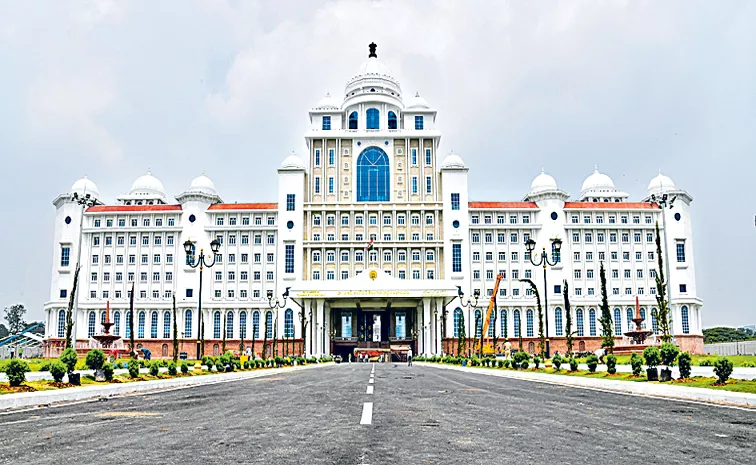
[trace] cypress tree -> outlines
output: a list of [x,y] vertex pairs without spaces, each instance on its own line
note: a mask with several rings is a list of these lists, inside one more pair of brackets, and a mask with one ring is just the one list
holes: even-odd
[[601,309],[601,317],[598,319],[602,326],[602,347],[607,349],[608,353],[613,353],[614,344],[613,325],[613,321],[608,302],[605,268],[604,269],[603,260],[600,264],[600,278],[602,298]]
[[567,355],[572,357],[573,349],[574,334],[572,330],[572,324],[571,309],[569,297],[569,291],[568,284],[567,280],[563,280],[563,291],[564,303],[566,315],[566,332],[565,330],[566,337]]
[[74,276],[72,291],[69,299],[69,303],[66,315],[66,348],[74,348],[72,333],[73,327],[73,320],[74,322],[73,311],[74,303],[78,285],[78,281],[80,269],[80,267],[77,263],[77,265]]
[[657,317],[661,338],[663,342],[671,342],[671,336],[670,325],[671,319],[669,309],[669,304],[666,293],[667,287],[665,280],[661,242],[659,230],[659,225],[657,220],[655,227],[656,237],[656,245],[657,263],[658,267],[656,273],[656,299],[658,308]]
[[544,330],[543,311],[540,298],[540,295],[537,288],[535,284],[532,280],[528,279],[520,279],[520,281],[527,283],[531,288],[536,298],[537,304],[537,310],[539,330],[539,336],[538,349],[541,359],[545,360],[545,337]]
[[176,364],[178,360],[179,350],[178,336],[177,325],[177,317],[176,300],[175,291],[172,296],[173,316],[173,360]]

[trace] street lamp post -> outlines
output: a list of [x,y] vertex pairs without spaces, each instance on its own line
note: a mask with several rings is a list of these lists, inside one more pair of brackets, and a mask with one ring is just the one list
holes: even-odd
[[[474,289],[472,297],[468,297],[465,301],[464,297],[464,293],[462,290],[461,286],[457,286],[458,290],[458,295],[462,307],[466,307],[468,310],[468,321],[470,321],[470,310],[477,306],[480,295],[480,289]],[[468,354],[469,354],[472,348],[468,347]],[[477,331],[477,327],[473,330]]]
[[671,197],[665,193],[661,193],[660,195],[652,194],[651,199],[652,203],[655,203],[662,212],[662,226],[664,238],[664,246],[663,250],[665,262],[665,267],[667,291],[667,300],[668,314],[671,310],[671,288],[670,284],[671,278],[669,264],[669,255],[667,237],[666,216],[664,210],[673,208],[674,201],[676,200],[676,196]]
[[191,268],[195,268],[199,267],[200,272],[199,276],[198,311],[198,327],[197,350],[198,365],[204,355],[204,324],[201,303],[202,305],[202,292],[203,284],[202,274],[205,267],[210,268],[215,265],[215,257],[219,250],[221,244],[216,238],[210,244],[213,257],[211,262],[208,263],[204,254],[204,249],[201,248],[199,256],[195,258],[193,253],[195,243],[189,240],[183,243],[187,258],[187,263]]
[[555,266],[560,260],[560,254],[562,241],[557,238],[551,240],[554,253],[553,262],[549,260],[545,246],[543,249],[538,262],[534,261],[533,250],[535,249],[536,243],[533,239],[529,239],[526,243],[527,250],[530,255],[530,262],[535,266],[543,266],[544,294],[545,322],[546,358],[550,358],[549,323],[548,304],[547,273],[546,275],[547,266]]
[[[276,297],[274,302],[274,297],[273,290],[267,290],[267,296],[269,308],[278,310],[284,308],[286,305],[287,298],[289,297],[289,291],[290,287],[287,287],[282,295],[283,300],[279,301],[278,297]],[[278,311],[276,311],[276,317],[274,321],[274,326],[275,324],[277,329]],[[264,346],[263,353],[265,353],[266,349]],[[277,331],[273,332],[277,337]],[[274,348],[277,346],[274,340]]]
[[[84,212],[89,208],[97,204],[98,200],[86,192],[81,197],[77,192],[73,192],[72,200],[81,206],[81,210],[79,226],[79,233],[77,255],[76,270],[79,270],[82,250],[83,230],[83,224]],[[74,323],[74,326],[78,315],[78,304],[79,286],[73,286],[76,290],[76,295],[74,295],[74,305],[73,314],[71,318]],[[75,333],[72,332],[72,347],[76,349],[76,338]]]

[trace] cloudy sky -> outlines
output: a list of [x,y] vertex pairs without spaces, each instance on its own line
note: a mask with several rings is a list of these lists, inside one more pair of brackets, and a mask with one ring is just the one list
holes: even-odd
[[367,43],[377,42],[379,56],[400,79],[405,93],[419,91],[438,110],[443,154],[454,149],[470,166],[471,197],[476,200],[519,200],[543,165],[573,197],[595,164],[635,199],[643,198],[648,182],[660,169],[694,197],[694,243],[699,291],[705,301],[704,326],[756,324],[756,312],[747,292],[756,277],[754,176],[756,162],[756,1],[493,2],[413,1],[256,2],[239,0],[123,1],[104,0],[44,1],[3,0],[0,4],[0,154],[3,172],[0,201],[4,219],[0,234],[3,266],[0,270],[0,306],[25,302],[31,319],[42,317],[41,305],[49,297],[54,209],[51,201],[85,173],[97,183],[106,202],[127,191],[134,179],[151,168],[172,196],[184,191],[191,179],[205,169],[227,201],[274,201],[274,169],[292,151],[303,153],[308,109],[328,91],[337,96],[367,56]]

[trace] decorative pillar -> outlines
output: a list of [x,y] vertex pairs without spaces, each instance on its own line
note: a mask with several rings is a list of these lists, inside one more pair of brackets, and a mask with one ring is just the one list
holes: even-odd
[[424,298],[423,301],[422,334],[423,342],[421,347],[425,356],[432,352],[431,341],[431,328],[432,324],[431,315],[431,298]]

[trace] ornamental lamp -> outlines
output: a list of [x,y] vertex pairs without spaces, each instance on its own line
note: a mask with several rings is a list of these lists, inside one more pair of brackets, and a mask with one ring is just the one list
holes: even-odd
[[556,238],[552,240],[552,244],[554,248],[554,251],[558,254],[560,253],[562,242],[562,240],[558,238]]
[[291,287],[286,287],[285,291],[282,295],[283,298],[285,299],[289,297],[289,291]]
[[536,245],[536,243],[531,237],[526,243],[526,247],[528,252],[532,252],[534,249]]
[[214,239],[210,244],[212,252],[215,254],[217,254],[220,248],[220,242],[216,239]]
[[480,289],[475,289],[473,293],[475,299],[478,299],[480,296]]
[[184,242],[184,248],[187,255],[189,255],[191,254],[194,243],[192,241],[188,240]]
[[458,290],[458,295],[460,299],[462,299],[464,295],[464,291],[463,293],[461,286],[457,286]]
[[267,298],[270,302],[272,300],[273,296],[273,291],[269,289],[268,291],[267,289]]

